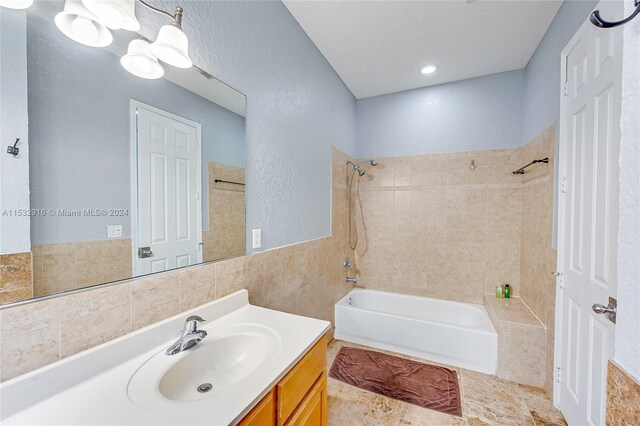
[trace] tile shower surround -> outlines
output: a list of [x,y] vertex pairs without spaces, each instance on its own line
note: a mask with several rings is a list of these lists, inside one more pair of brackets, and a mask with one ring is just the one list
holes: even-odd
[[[522,148],[379,159],[380,166],[369,169],[359,182],[362,207],[360,226],[361,243],[356,254],[360,282],[367,288],[480,304],[484,293],[494,294],[497,282],[510,282],[514,296],[519,295],[546,327],[546,366],[542,383],[550,393],[552,389],[554,313],[555,305],[555,279],[550,273],[556,269],[556,252],[552,246],[553,210],[553,179],[556,125],[552,125]],[[549,157],[550,163],[530,167],[524,175],[513,175],[512,171],[535,159]],[[473,171],[470,166],[473,159],[476,165]],[[529,345],[538,345],[533,339]]]
[[[520,149],[501,150],[379,159],[379,167],[369,169],[360,181],[360,194],[362,206],[362,220],[360,224],[361,244],[356,252],[361,283],[368,288],[481,304],[484,292],[493,291],[497,281],[509,281],[517,292],[520,287],[520,245],[522,229],[522,177],[511,173],[523,164]],[[469,169],[472,159],[476,164],[475,170]]]
[[203,232],[203,243],[204,261],[208,261],[246,254],[245,241],[245,186],[215,181],[217,179],[241,183],[245,183],[245,169],[216,162],[209,161],[208,166],[208,222],[209,230]]
[[[244,288],[248,290],[251,303],[273,309],[333,321],[333,305],[353,288],[345,283],[342,262],[345,256],[354,257],[348,245],[347,176],[346,155],[333,148],[332,191],[332,236],[283,247],[255,254],[177,270],[81,292],[1,310],[0,315],[0,380],[7,380],[118,337],[191,308]],[[86,323],[94,324],[90,334],[86,332]]]
[[546,328],[546,350],[545,387],[550,395],[553,389],[553,372],[555,320],[556,280],[552,274],[557,268],[557,252],[553,245],[554,171],[556,129],[554,124],[521,149],[526,159],[536,159],[548,157],[551,161],[547,167],[534,167],[523,176],[522,194],[523,198],[521,247],[520,276],[521,283],[519,293],[523,299]]

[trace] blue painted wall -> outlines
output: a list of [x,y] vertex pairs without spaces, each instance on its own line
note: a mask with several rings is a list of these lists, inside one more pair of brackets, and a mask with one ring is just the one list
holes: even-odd
[[[186,3],[183,27],[190,40],[190,52],[196,64],[245,94],[247,98],[246,142],[247,146],[247,229],[263,228],[263,249],[330,235],[331,177],[331,144],[350,154],[355,154],[355,99],[335,72],[281,2],[211,1],[190,1]],[[140,8],[138,14],[145,36],[152,38],[165,20]],[[153,2],[167,9],[175,7],[177,2]]]
[[435,86],[357,100],[357,123],[358,127],[357,152],[359,157],[399,156],[514,147],[524,145],[559,119],[560,91],[560,56],[562,50],[596,5],[598,1],[566,0],[562,5],[525,69],[497,74]]
[[[540,133],[554,123],[558,122],[560,117],[561,63],[561,52],[585,20],[597,5],[598,1],[588,0],[565,0],[531,58],[525,69],[525,78],[522,132],[522,144],[525,145]],[[557,197],[554,196],[553,246],[557,248],[557,224],[558,220]],[[554,188],[557,195],[559,160],[554,162]],[[559,128],[556,128],[556,153],[555,158],[559,159],[558,140]]]
[[360,158],[370,157],[401,156],[448,152],[469,151],[520,146],[521,140],[522,107],[524,80],[524,71],[518,70],[445,84],[358,100],[357,105],[358,142],[357,153]]
[[561,58],[561,52],[580,26],[599,2],[588,0],[565,0],[548,29],[525,69],[525,81],[523,110],[522,139],[523,146],[544,130],[559,119],[560,112]]

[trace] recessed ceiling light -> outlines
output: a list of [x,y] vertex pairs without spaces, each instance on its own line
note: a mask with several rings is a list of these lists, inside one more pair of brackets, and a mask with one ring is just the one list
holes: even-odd
[[430,64],[422,68],[421,71],[422,74],[431,74],[435,72],[438,68],[438,66],[434,64]]

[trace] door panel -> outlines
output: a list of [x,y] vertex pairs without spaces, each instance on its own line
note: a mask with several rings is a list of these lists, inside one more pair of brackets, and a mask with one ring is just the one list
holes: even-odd
[[[619,157],[621,102],[621,64],[622,42],[620,29],[601,29],[586,23],[578,32],[566,62],[567,92],[563,99],[563,120],[560,127],[562,144],[560,148],[562,178],[566,182],[560,194],[559,241],[558,264],[563,276],[564,288],[560,294],[561,311],[560,330],[561,360],[560,406],[570,425],[604,424],[605,409],[606,363],[613,354],[615,326],[606,316],[595,314],[590,307],[596,303],[608,304],[608,297],[616,297],[616,279]],[[607,1],[599,4],[598,8],[610,18],[622,14],[622,2]]]

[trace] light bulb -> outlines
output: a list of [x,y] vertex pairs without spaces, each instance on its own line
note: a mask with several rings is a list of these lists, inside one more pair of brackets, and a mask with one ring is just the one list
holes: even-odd
[[98,38],[99,33],[98,29],[94,23],[89,19],[82,16],[78,16],[72,21],[71,25],[72,31],[79,37],[90,42],[94,43]]

